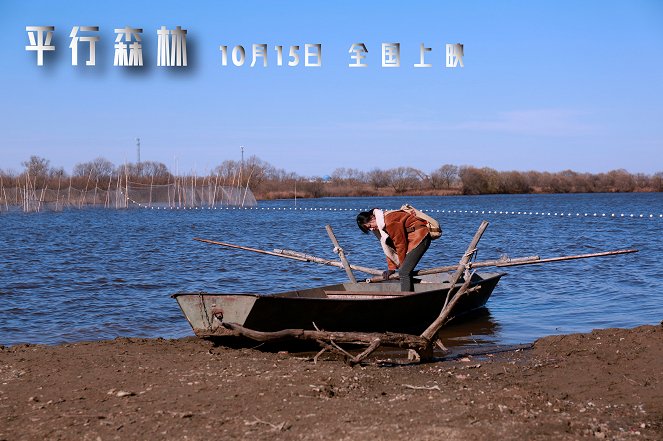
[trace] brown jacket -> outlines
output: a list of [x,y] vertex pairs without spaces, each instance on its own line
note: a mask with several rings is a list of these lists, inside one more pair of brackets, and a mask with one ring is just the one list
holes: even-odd
[[[385,221],[385,229],[393,242],[393,246],[401,263],[405,260],[406,254],[415,248],[425,237],[429,233],[426,222],[419,219],[405,211],[395,210],[396,211],[386,212],[384,217]],[[389,270],[394,270],[398,269],[398,265],[387,257],[387,262]]]

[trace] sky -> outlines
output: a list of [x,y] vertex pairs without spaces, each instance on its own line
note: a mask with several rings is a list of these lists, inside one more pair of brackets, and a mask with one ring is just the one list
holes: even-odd
[[[0,47],[0,169],[20,172],[30,155],[37,155],[70,172],[76,164],[102,156],[117,165],[137,160],[136,138],[140,138],[140,159],[163,162],[174,172],[204,174],[227,159],[256,156],[278,168],[304,176],[326,176],[341,167],[366,171],[408,166],[430,173],[444,164],[467,165],[505,170],[604,172],[617,169],[649,174],[663,171],[663,1],[412,1],[408,2],[198,1],[125,2],[0,0],[0,23],[4,35]],[[187,67],[157,67],[157,29],[187,29]],[[143,67],[114,66],[115,28],[142,27]],[[96,66],[85,66],[88,47],[79,42],[79,66],[72,66],[69,34],[73,26],[100,26],[96,48]],[[37,66],[37,53],[25,50],[29,42],[26,26],[54,26],[54,51],[44,53],[44,66]],[[245,47],[247,60],[243,66],[223,65],[220,45]],[[400,67],[382,67],[382,43],[400,43]],[[463,67],[445,67],[445,46],[463,43]],[[283,45],[285,62],[290,46],[299,45],[300,64],[277,66],[275,45]],[[322,66],[303,66],[304,44],[321,44]],[[362,42],[368,51],[364,68],[351,68],[351,46]],[[250,67],[253,44],[267,44],[267,66]],[[424,55],[431,68],[418,68],[421,44],[430,49]]]

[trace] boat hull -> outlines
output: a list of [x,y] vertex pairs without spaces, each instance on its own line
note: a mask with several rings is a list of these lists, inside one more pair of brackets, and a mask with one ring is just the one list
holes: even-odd
[[[327,331],[390,332],[420,334],[436,319],[442,309],[450,284],[437,277],[425,279],[415,285],[415,292],[411,294],[399,293],[399,283],[355,284],[349,283],[268,295],[247,293],[240,294],[180,293],[173,295],[197,336],[230,335],[222,323],[236,323],[253,330],[271,332],[286,329],[318,329]],[[503,273],[474,274],[471,284],[472,291],[458,301],[451,316],[458,317],[484,307]]]

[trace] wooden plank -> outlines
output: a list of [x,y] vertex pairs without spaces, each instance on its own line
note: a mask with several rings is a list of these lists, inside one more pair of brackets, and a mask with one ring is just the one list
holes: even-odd
[[416,292],[405,292],[401,291],[387,292],[382,292],[378,291],[374,292],[366,291],[354,291],[332,290],[324,290],[325,294],[330,295],[336,295],[341,296],[345,295],[364,296],[372,296],[376,297],[387,296],[395,297],[416,294]]

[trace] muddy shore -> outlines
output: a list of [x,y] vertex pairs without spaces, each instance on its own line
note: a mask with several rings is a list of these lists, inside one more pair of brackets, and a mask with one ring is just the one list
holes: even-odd
[[590,333],[545,337],[524,348],[505,350],[493,347],[481,347],[426,364],[398,365],[389,362],[388,354],[377,354],[368,365],[348,367],[335,355],[323,355],[315,362],[306,354],[228,348],[203,339],[120,339],[53,346],[23,345],[0,348],[0,440],[135,440],[272,439],[352,440],[361,439],[407,440],[545,439],[556,440],[594,439],[663,440],[663,326],[643,326],[633,329],[604,329]]

